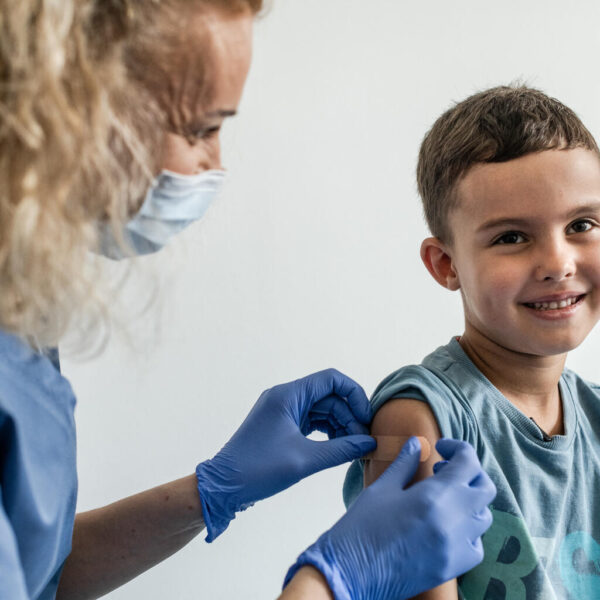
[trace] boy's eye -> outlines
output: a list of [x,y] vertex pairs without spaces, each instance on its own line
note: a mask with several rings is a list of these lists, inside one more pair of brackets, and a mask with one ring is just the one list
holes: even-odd
[[517,244],[525,242],[525,237],[521,233],[517,232],[506,232],[494,240],[493,245],[500,244]]
[[586,232],[593,228],[595,224],[591,220],[587,219],[581,219],[572,223],[567,229],[567,233],[581,233]]

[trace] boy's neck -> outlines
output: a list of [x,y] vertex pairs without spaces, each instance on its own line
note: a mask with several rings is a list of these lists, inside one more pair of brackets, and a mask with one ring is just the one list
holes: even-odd
[[472,361],[487,379],[506,397],[527,416],[532,417],[540,427],[550,435],[563,433],[562,412],[558,383],[566,361],[566,354],[551,356],[536,356],[516,352],[501,346],[467,324],[465,332],[458,342]]

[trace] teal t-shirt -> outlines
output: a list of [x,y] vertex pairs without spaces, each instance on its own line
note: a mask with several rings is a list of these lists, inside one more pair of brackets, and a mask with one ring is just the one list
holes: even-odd
[[[465,354],[457,340],[453,339],[448,345],[439,348],[418,365],[407,366],[388,376],[377,388],[371,401],[375,411],[392,398],[411,398],[427,402],[434,414],[443,437],[465,440],[473,445],[484,468],[497,486],[498,494],[491,507],[494,519],[491,527],[483,537],[485,555],[482,563],[459,579],[460,596],[467,600],[600,600],[600,386],[586,382],[570,370],[564,370],[559,383],[563,407],[565,434],[548,437],[490,383]],[[362,464],[356,461],[348,472],[344,486],[344,501],[348,506],[362,489]]]

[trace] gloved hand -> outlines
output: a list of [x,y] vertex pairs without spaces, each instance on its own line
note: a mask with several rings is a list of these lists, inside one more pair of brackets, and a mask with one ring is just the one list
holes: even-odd
[[301,566],[312,565],[324,575],[336,600],[351,600],[407,599],[470,570],[483,559],[483,551],[480,537],[492,524],[492,515],[487,506],[495,497],[496,487],[482,469],[474,450],[468,443],[446,439],[439,440],[435,448],[448,461],[435,475],[419,482],[407,489],[403,489],[413,478],[419,463],[420,442],[414,437],[408,440],[399,456],[378,480],[360,494],[344,516],[301,555],[286,576],[284,588]]
[[[196,471],[208,542],[212,541],[225,530],[237,511],[244,510],[255,502],[275,494],[316,472],[360,457],[377,447],[375,440],[366,434],[373,414],[364,390],[355,382],[334,369],[329,369],[286,384],[275,386],[262,394],[236,433],[214,458],[198,465]],[[318,442],[304,437],[315,430],[326,432],[331,440]]]

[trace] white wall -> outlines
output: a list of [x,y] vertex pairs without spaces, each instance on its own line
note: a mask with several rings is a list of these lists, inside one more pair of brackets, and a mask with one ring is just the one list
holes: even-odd
[[[381,377],[403,364],[415,361],[462,330],[459,298],[435,286],[420,263],[417,249],[425,232],[413,174],[420,140],[433,121],[450,103],[483,88],[521,78],[563,100],[575,110],[595,134],[600,134],[600,78],[596,62],[600,54],[600,4],[595,0],[506,0],[496,3],[473,0],[276,0],[272,12],[257,24],[254,62],[238,118],[225,127],[225,157],[232,176],[227,191],[203,223],[191,228],[164,253],[141,262],[161,286],[161,300],[131,327],[130,341],[115,335],[104,355],[86,364],[65,358],[63,367],[78,395],[80,509],[88,509],[192,472],[197,462],[213,455],[239,424],[263,388],[333,365],[359,380],[370,394]],[[115,599],[275,598],[285,572],[297,554],[342,513],[341,489],[344,467],[317,476],[243,513],[212,546],[198,538],[176,556],[108,597]],[[594,333],[569,363],[590,378],[599,378],[594,359],[600,351],[600,336]],[[144,295],[139,277],[132,277],[125,296],[134,307]]]

